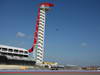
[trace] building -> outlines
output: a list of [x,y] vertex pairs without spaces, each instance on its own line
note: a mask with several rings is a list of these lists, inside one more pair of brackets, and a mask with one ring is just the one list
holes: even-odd
[[27,65],[25,64],[34,65],[35,63],[35,61],[29,58],[29,54],[28,50],[22,48],[12,47],[13,46],[0,45],[0,63],[3,64],[16,64]]

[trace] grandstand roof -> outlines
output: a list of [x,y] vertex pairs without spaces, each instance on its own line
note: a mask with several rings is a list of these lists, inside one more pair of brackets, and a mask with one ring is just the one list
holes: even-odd
[[10,46],[4,45],[0,45],[0,47],[7,48],[16,49],[21,50],[25,50],[27,49],[21,48]]

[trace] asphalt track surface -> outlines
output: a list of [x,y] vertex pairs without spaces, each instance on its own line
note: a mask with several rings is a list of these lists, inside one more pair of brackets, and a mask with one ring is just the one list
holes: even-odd
[[75,70],[60,70],[54,71],[56,70],[52,71],[54,70],[49,71],[51,70],[0,70],[0,75],[100,75],[100,71],[88,71],[80,70],[82,71],[78,70],[77,71]]
[[100,71],[94,70],[0,70],[0,72],[93,72],[91,73],[95,72],[99,72],[100,74]]

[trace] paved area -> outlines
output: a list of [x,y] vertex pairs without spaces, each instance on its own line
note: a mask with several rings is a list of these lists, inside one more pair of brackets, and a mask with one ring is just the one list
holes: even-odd
[[3,70],[7,69],[8,70],[15,69],[18,70],[16,69],[20,70],[18,69],[26,70],[24,69],[34,68],[32,66],[28,66],[18,65],[0,65],[0,70]]
[[90,73],[79,73],[75,72],[71,73],[49,73],[45,72],[47,73],[43,73],[39,72],[41,73],[37,72],[39,73],[0,73],[0,75],[100,75],[100,73],[95,73],[97,72],[93,73],[92,72]]
[[9,65],[1,64],[0,66],[0,70],[31,70],[29,69],[34,70],[45,70],[43,69],[47,70],[47,68],[40,67],[35,65],[34,66],[30,66],[20,65]]

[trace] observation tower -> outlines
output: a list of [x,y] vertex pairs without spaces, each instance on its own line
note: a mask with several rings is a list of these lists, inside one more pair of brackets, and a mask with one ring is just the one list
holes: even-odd
[[[33,52],[34,57],[35,55],[35,60],[37,64],[42,64],[43,63],[44,53],[44,42],[45,32],[45,28],[46,16],[46,12],[50,9],[48,8],[55,6],[53,4],[49,3],[41,3],[39,6],[37,19],[36,22],[36,26],[34,34],[34,41],[31,49],[27,50],[31,53]],[[34,53],[35,53],[35,54],[34,55]]]

